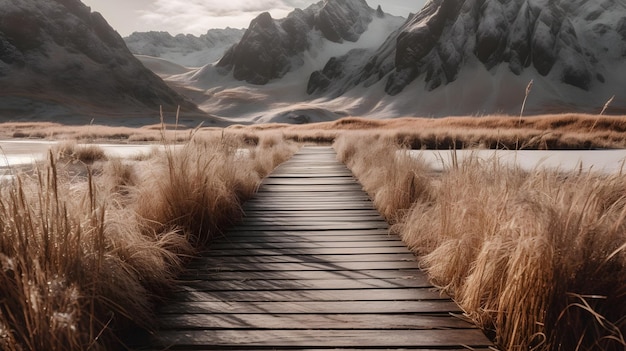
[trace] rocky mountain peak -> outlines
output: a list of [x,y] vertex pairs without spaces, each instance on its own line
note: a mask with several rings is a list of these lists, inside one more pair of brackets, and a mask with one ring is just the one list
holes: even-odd
[[357,41],[360,36],[367,28],[368,24],[372,21],[374,10],[363,0],[326,0],[316,16],[315,23],[315,27],[321,31],[326,39],[335,42],[340,43],[345,40],[353,42]]
[[379,18],[384,18],[385,16],[385,14],[381,6],[382,5],[378,5],[377,9],[376,10],[376,16]]
[[311,47],[311,34],[316,31],[320,32],[323,39],[340,44],[345,41],[356,42],[366,30],[376,11],[368,6],[364,0],[324,0],[304,9],[296,9],[284,19],[273,19],[269,13],[263,13],[253,20],[240,42],[232,47],[216,65],[226,71],[232,71],[236,79],[259,85],[265,84],[274,79],[279,78],[294,68],[302,64],[301,54]]

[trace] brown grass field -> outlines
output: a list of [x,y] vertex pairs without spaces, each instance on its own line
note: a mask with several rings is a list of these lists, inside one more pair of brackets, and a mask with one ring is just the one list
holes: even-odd
[[[417,160],[396,154],[402,147],[450,149],[469,147],[524,149],[626,148],[626,117],[579,115],[555,115],[522,118],[497,116],[435,119],[402,118],[384,121],[355,118],[310,125],[267,125],[163,131],[161,126],[138,128],[13,123],[0,125],[0,138],[41,138],[72,141],[61,143],[51,152],[48,162],[23,172],[0,188],[0,350],[96,350],[125,349],[126,331],[154,326],[154,307],[174,285],[186,262],[241,216],[241,204],[254,193],[261,179],[296,150],[299,143],[334,143],[340,157],[353,170],[383,214],[414,253],[437,286],[454,297],[467,313],[504,350],[624,350],[626,344],[626,180],[625,175],[569,174],[547,171],[526,172],[489,161],[472,160],[435,174]],[[81,142],[102,141],[126,143],[140,141],[165,143],[165,150],[131,160],[108,158],[96,147],[78,145],[74,140]]]
[[624,350],[626,330],[626,178],[624,174],[608,175],[581,173],[566,174],[557,171],[541,170],[530,172],[499,164],[497,160],[483,161],[476,159],[452,166],[440,174],[433,173],[422,163],[397,151],[401,149],[393,137],[360,132],[340,137],[335,144],[341,159],[346,162],[364,186],[380,211],[393,225],[392,232],[399,234],[408,246],[416,255],[434,283],[458,302],[469,317],[482,327],[502,350]]
[[[302,125],[272,124],[246,126],[237,124],[226,129],[230,131],[238,131],[254,139],[257,132],[264,131],[278,131],[288,139],[303,142],[315,142],[332,143],[338,135],[346,131],[366,130],[391,135],[400,143],[415,149],[458,149],[472,147],[510,149],[567,149],[626,148],[626,116],[610,116],[575,114],[555,114],[519,118],[508,116],[457,117],[431,119],[427,118],[399,118],[387,120],[376,120],[353,117],[344,118],[337,121]],[[92,125],[84,126],[67,126],[56,123],[0,123],[0,138],[38,138],[62,140],[66,139],[90,142],[96,141],[139,142],[158,142],[162,139],[161,125],[146,126],[141,128],[116,127]],[[175,130],[175,124],[171,124],[166,132],[166,139],[176,141],[186,141],[195,133],[213,133],[222,129],[214,128],[199,128],[192,130]]]
[[[154,324],[154,306],[172,287],[185,262],[214,237],[241,217],[241,204],[253,194],[261,179],[279,163],[288,158],[297,148],[296,144],[284,142],[277,133],[265,133],[253,144],[240,135],[225,133],[192,137],[184,146],[153,154],[139,161],[106,160],[96,148],[67,143],[52,151],[48,162],[3,184],[0,191],[0,350],[100,350],[125,349],[125,331],[132,327],[151,328]],[[247,149],[246,155],[236,150]]]

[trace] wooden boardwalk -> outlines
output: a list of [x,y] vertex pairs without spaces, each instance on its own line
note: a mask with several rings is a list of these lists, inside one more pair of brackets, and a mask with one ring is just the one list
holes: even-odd
[[163,307],[160,312],[161,330],[154,338],[153,348],[173,350],[287,350],[440,349],[453,350],[470,349],[486,350],[491,344],[481,331],[456,316],[462,313],[454,302],[434,291],[424,274],[419,270],[414,257],[397,237],[388,235],[388,227],[348,169],[337,161],[334,149],[325,147],[305,147],[264,181],[255,198],[246,204],[246,218],[223,238],[215,242],[205,256],[195,261],[185,276],[173,302]]

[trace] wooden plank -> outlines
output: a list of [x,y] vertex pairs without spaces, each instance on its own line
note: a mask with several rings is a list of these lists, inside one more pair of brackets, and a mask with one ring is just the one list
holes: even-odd
[[294,231],[303,230],[310,231],[333,230],[337,230],[344,229],[348,230],[369,229],[375,228],[380,229],[387,229],[389,224],[379,221],[370,221],[368,222],[333,223],[323,223],[318,222],[312,223],[297,223],[286,225],[277,225],[270,223],[260,223],[256,225],[252,223],[242,223],[236,226],[234,230],[249,230],[252,228],[264,231]]
[[[238,225],[257,224],[286,225],[296,225],[294,224],[305,225],[320,224],[319,218],[304,217],[298,217],[295,216],[291,217],[281,217],[259,218],[255,218],[249,217],[241,221]],[[348,216],[346,218],[336,217],[330,217],[323,220],[324,224],[336,224],[340,226],[343,224],[355,224],[352,222],[363,222],[367,224],[374,223],[381,225],[389,226],[386,222],[377,218],[368,216],[356,216],[352,217]]]
[[246,256],[250,255],[263,256],[271,256],[287,254],[306,255],[332,255],[343,254],[347,255],[352,254],[374,254],[397,253],[405,253],[409,252],[408,249],[400,247],[376,247],[372,248],[319,248],[297,249],[252,249],[244,251],[237,249],[232,249],[210,250],[209,253],[213,256]]
[[220,245],[226,245],[232,243],[298,243],[300,244],[305,243],[318,246],[318,244],[322,246],[332,243],[339,243],[344,242],[348,243],[352,242],[356,243],[361,242],[371,243],[372,246],[386,245],[393,242],[396,246],[404,246],[400,239],[396,237],[387,235],[380,235],[376,236],[368,235],[352,235],[348,236],[344,235],[339,236],[321,235],[284,235],[280,232],[269,232],[275,234],[269,234],[252,236],[246,235],[231,235],[219,242],[212,244],[214,249]]
[[344,215],[348,217],[355,216],[364,216],[372,218],[382,219],[382,216],[376,211],[372,209],[354,210],[344,210],[340,212],[335,211],[313,210],[308,211],[306,210],[297,211],[281,210],[266,210],[244,209],[246,216],[256,217],[263,216],[282,218],[296,217],[319,218],[335,218]]
[[345,201],[370,201],[369,195],[363,194],[339,194],[333,193],[332,197],[327,194],[309,193],[305,196],[299,193],[285,192],[283,193],[275,194],[269,193],[261,193],[249,201],[248,204],[252,201],[254,203],[258,202],[262,203],[266,201],[292,201],[290,202],[298,201],[306,203],[309,203],[313,201],[334,201],[338,199]]
[[297,192],[305,193],[312,192],[324,192],[345,191],[347,190],[362,191],[362,186],[355,184],[351,185],[266,185],[261,189],[259,189],[259,192],[278,192],[282,191]]
[[[349,217],[344,221],[337,217],[333,218],[323,219],[316,217],[304,217],[295,216],[291,217],[285,217],[267,218],[257,221],[253,218],[247,218],[237,223],[235,227],[248,226],[268,226],[288,228],[289,226],[316,226],[322,228],[329,228],[326,230],[360,230],[383,229],[389,228],[389,225],[384,221],[372,216],[356,217]],[[335,226],[335,229],[328,227]],[[290,231],[289,229],[283,231]]]
[[365,229],[351,229],[329,230],[299,230],[295,231],[287,230],[276,231],[262,230],[257,230],[253,228],[245,228],[245,229],[234,227],[229,232],[224,238],[235,236],[258,236],[281,235],[287,235],[307,237],[310,236],[344,236],[348,235],[361,236],[366,235],[375,237],[382,236],[388,236],[397,237],[397,236],[390,234],[388,228],[374,229],[367,228]]
[[282,209],[286,207],[289,207],[292,211],[296,211],[300,210],[304,211],[319,210],[329,210],[340,211],[345,209],[350,210],[357,210],[372,209],[371,205],[367,203],[331,203],[327,204],[312,204],[308,206],[302,205],[297,205],[273,204],[269,204],[246,207],[249,209],[252,208],[256,210],[273,210]]
[[275,271],[280,272],[297,271],[301,272],[306,271],[323,271],[327,272],[338,271],[362,271],[385,270],[411,270],[415,273],[419,272],[414,261],[405,261],[403,262],[394,261],[390,262],[310,262],[288,263],[254,263],[238,262],[224,263],[211,267],[204,267],[208,270],[233,271]]
[[273,216],[271,212],[268,212],[267,218],[256,220],[253,218],[245,218],[238,224],[276,224],[280,225],[285,224],[287,225],[292,224],[305,224],[309,225],[312,223],[318,224],[323,221],[326,224],[355,224],[351,222],[359,222],[383,224],[388,227],[389,225],[384,221],[378,218],[371,216],[346,216],[345,218],[339,217],[329,217],[321,218],[317,217],[295,216],[287,217]]
[[249,346],[262,347],[296,347],[300,348],[339,347],[431,347],[435,348],[464,346],[473,347],[487,347],[483,334],[473,329],[424,330],[284,330],[249,330],[244,333],[240,330],[190,330],[183,333],[175,331],[161,331],[158,339],[163,346],[175,345],[179,348],[194,347],[200,347],[219,350],[225,347]]
[[342,314],[346,313],[357,314],[361,313],[374,314],[397,313],[442,313],[461,312],[457,304],[449,300],[426,300],[422,301],[369,301],[365,303],[358,301],[326,301],[322,303],[318,301],[301,301],[289,302],[285,301],[253,302],[218,301],[206,302],[175,302],[163,307],[160,311],[163,314],[182,314],[186,313],[193,314],[225,313],[234,314],[260,313],[277,314]]
[[289,197],[259,198],[248,201],[245,207],[263,206],[267,204],[281,204],[288,205],[292,204],[309,205],[315,203],[343,203],[352,202],[369,203],[373,210],[373,206],[370,200],[367,196],[349,196],[340,197],[335,196],[323,198],[321,197],[317,198],[311,197],[312,198],[304,197]]
[[353,178],[351,174],[346,174],[340,171],[330,170],[320,171],[320,173],[313,173],[309,170],[310,171],[297,171],[277,173],[272,175],[271,178],[288,179],[301,179],[324,178],[328,177],[341,178],[347,178],[351,177]]
[[337,290],[370,289],[381,288],[391,289],[400,288],[431,288],[432,284],[426,279],[418,277],[413,277],[409,278],[389,279],[337,279],[315,280],[234,280],[222,281],[200,280],[184,283],[189,286],[199,290],[227,291],[234,290],[246,290],[250,291],[263,290],[274,291],[297,290],[328,290],[330,289]]
[[291,301],[291,302],[300,301],[398,301],[421,300],[435,300],[448,299],[445,295],[443,296],[438,292],[430,288],[382,289],[327,290],[271,291],[245,291],[241,290],[231,291],[201,291],[183,286],[178,291],[173,294],[172,298],[178,301],[193,301],[198,302],[221,301],[250,302]]
[[252,242],[245,242],[231,241],[212,244],[212,249],[291,249],[320,248],[374,248],[382,246],[391,247],[401,247],[405,249],[407,248],[400,240],[378,241],[358,241],[353,241],[330,242],[310,241],[304,241],[296,242],[292,241],[284,242],[264,242],[260,241]]
[[200,257],[192,261],[190,265],[192,268],[199,265],[208,266],[230,262],[240,263],[251,262],[277,263],[317,262],[385,262],[408,261],[415,261],[418,259],[411,253],[406,252],[398,254],[364,254],[360,255],[356,254],[340,255],[297,255],[289,254],[270,256],[238,256]]
[[[306,205],[314,203],[337,203],[337,202],[341,203],[352,202],[368,203],[372,206],[367,210],[375,210],[373,203],[367,195],[359,194],[361,195],[338,196],[334,196],[332,192],[323,192],[319,193],[313,192],[304,194],[300,192],[285,192],[278,196],[274,196],[270,197],[265,194],[261,194],[256,198],[249,200],[243,207],[251,207],[260,206],[267,203],[299,203],[302,205]],[[280,210],[290,210],[288,206]],[[326,196],[320,196],[326,194]],[[309,194],[312,196],[307,196]]]
[[320,173],[312,173],[311,174],[312,170],[292,170],[288,172],[287,171],[283,171],[277,170],[281,173],[273,173],[271,177],[275,176],[281,178],[311,178],[334,177],[352,177],[352,174],[349,175],[344,172],[330,169],[325,170],[318,170],[314,171]]
[[282,204],[284,205],[281,211],[290,210],[290,205],[299,205],[302,207],[314,204],[326,204],[347,203],[354,202],[362,204],[369,204],[370,208],[362,208],[351,210],[354,211],[360,211],[375,210],[373,204],[369,198],[364,196],[359,198],[355,197],[346,198],[342,197],[322,198],[324,197],[313,197],[309,198],[305,196],[294,197],[288,196],[283,197],[276,197],[269,199],[260,198],[248,201],[244,207],[246,208],[253,207],[263,207],[268,204]]
[[160,323],[163,329],[196,329],[200,330],[215,329],[227,329],[244,330],[249,329],[266,330],[271,329],[294,330],[328,330],[330,325],[335,330],[357,330],[361,329],[380,330],[408,329],[421,330],[474,329],[474,326],[458,318],[451,318],[447,315],[426,315],[417,316],[405,314],[280,314],[276,315],[268,314],[244,314],[240,315],[224,314],[196,314],[188,315],[173,314],[161,316]]
[[197,268],[191,269],[180,277],[181,280],[209,280],[213,281],[224,280],[236,280],[240,281],[263,280],[321,280],[362,279],[405,279],[412,278],[427,279],[418,271],[409,269],[387,270],[383,269],[377,270],[317,270],[313,269],[300,271],[296,270],[287,271],[267,270],[253,270],[247,269],[225,268],[221,266],[214,267],[201,270]]
[[251,280],[247,281],[237,280],[222,280],[218,281],[204,280],[186,281],[186,284],[196,289],[221,291],[234,290],[271,290],[275,291],[290,290],[330,290],[377,289],[416,288],[432,288],[432,284],[426,279],[419,277],[412,277],[408,279],[338,279],[312,280]]
[[267,178],[261,183],[263,186],[268,185],[354,185],[354,179],[346,177],[335,177],[313,178],[282,178],[270,177],[272,178]]

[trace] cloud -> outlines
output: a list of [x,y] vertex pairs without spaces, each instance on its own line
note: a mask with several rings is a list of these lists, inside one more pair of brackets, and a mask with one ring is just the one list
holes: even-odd
[[194,0],[155,0],[153,4],[147,9],[140,11],[140,20],[152,26],[158,24],[165,28],[172,28],[179,33],[192,33],[197,34],[205,32],[210,28],[215,28],[228,26],[235,27],[247,27],[250,21],[262,12],[269,11],[274,17],[283,17],[295,8],[303,8],[315,2],[314,0]]

